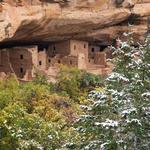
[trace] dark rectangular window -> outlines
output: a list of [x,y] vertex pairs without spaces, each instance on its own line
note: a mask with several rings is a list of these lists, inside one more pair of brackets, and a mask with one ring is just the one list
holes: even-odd
[[21,59],[23,59],[23,55],[21,53],[20,58]]
[[42,65],[42,61],[39,61],[39,65]]
[[84,48],[86,48],[86,44],[84,44]]
[[55,45],[53,48],[54,52],[56,49]]
[[51,63],[51,59],[48,59],[48,62]]
[[20,73],[23,73],[23,68],[21,66],[20,71]]
[[70,64],[72,65],[72,60],[70,60]]
[[95,50],[93,47],[91,51],[94,52]]
[[76,49],[76,45],[74,45],[74,51]]

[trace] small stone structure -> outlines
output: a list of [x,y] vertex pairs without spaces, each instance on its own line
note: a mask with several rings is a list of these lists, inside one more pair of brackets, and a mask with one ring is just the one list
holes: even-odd
[[0,50],[0,72],[11,73],[15,73],[18,78],[26,80],[32,80],[34,76],[34,66],[37,66],[38,59],[37,55],[38,53],[37,46],[34,46],[30,47],[15,47],[10,49],[6,49]]
[[55,76],[53,75],[57,72],[56,70],[57,64],[62,64],[75,67],[82,70],[86,70],[89,72],[97,74],[103,74],[103,73],[102,69],[107,68],[106,56],[106,52],[101,52],[100,47],[95,45],[90,45],[89,47],[89,43],[85,41],[73,40],[66,40],[68,41],[63,41],[52,43],[54,44],[49,44],[48,48],[40,48],[37,46],[18,47],[14,47],[9,49],[4,49],[0,50],[0,72],[11,73],[15,73],[18,78],[27,81],[31,80],[34,78],[36,70],[43,72],[45,75],[50,76]]
[[79,67],[77,68],[81,69],[85,69],[87,68],[88,58],[88,42],[83,41],[71,40],[67,40],[69,41],[65,41],[53,44],[49,46],[48,51],[48,61],[49,65],[55,66],[53,65],[58,64],[63,64],[73,66]]
[[92,45],[89,46],[88,56],[89,62],[90,64],[94,64],[104,66],[106,66],[106,52],[103,52],[100,46]]

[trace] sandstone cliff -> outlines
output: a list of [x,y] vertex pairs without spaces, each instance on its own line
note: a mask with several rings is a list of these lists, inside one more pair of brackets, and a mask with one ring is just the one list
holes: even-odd
[[147,31],[147,19],[150,14],[150,0],[3,0],[0,4],[0,45],[16,42],[18,43],[25,42],[47,42],[56,41],[73,38],[76,39],[84,39],[92,41],[97,41],[102,44],[111,44],[112,40],[116,38],[124,32],[131,31],[129,32],[134,32],[134,36],[137,40],[142,39],[143,34]]

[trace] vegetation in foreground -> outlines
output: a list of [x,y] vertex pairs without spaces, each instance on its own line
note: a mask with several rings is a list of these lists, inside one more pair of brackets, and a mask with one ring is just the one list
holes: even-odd
[[15,77],[12,76],[5,80],[0,82],[0,149],[3,150],[40,150],[51,150],[60,149],[67,142],[73,142],[81,139],[78,134],[72,126],[72,125],[79,115],[85,113],[80,109],[80,104],[84,104],[88,102],[86,99],[87,92],[91,89],[101,84],[102,80],[97,76],[89,74],[85,72],[80,71],[75,68],[69,68],[65,66],[60,66],[60,71],[58,75],[58,79],[56,84],[48,83],[46,79],[42,75],[37,75],[37,78],[33,82],[27,83],[18,83]]
[[77,130],[80,134],[81,141],[75,143],[74,148],[82,150],[149,150],[150,146],[150,82],[150,37],[146,38],[145,43],[137,47],[133,46],[132,37],[131,39],[129,34],[128,41],[126,42],[121,42],[121,48],[115,49],[114,54],[115,55],[114,64],[116,65],[114,70],[112,73],[105,81],[104,91],[99,92],[95,90],[89,93],[89,99],[92,104],[84,106],[87,111],[85,115],[82,115],[78,121],[75,126]]

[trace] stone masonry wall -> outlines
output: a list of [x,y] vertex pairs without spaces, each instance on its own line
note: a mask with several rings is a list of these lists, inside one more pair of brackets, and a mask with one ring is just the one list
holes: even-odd
[[20,48],[14,48],[10,50],[9,49],[10,56],[10,60],[14,71],[17,76],[17,77],[22,78],[23,78],[26,73],[26,70],[32,70],[32,56],[31,52],[27,51],[26,49]]
[[12,73],[11,67],[10,64],[11,66],[9,59],[9,52],[5,49],[1,50],[0,51],[0,72],[11,73]]
[[89,52],[88,50],[89,56],[89,58],[94,58],[94,54],[95,52],[99,52],[100,51],[100,47],[99,46],[91,45],[89,47]]
[[11,61],[11,66],[13,70],[19,79],[20,78],[24,78],[25,76],[26,80],[31,80],[33,76],[34,72],[33,71],[33,67],[34,65],[37,66],[37,47],[16,47],[14,48],[8,49],[9,53],[10,63]]
[[47,68],[47,55],[46,50],[42,50],[44,51],[39,51],[38,54],[38,63],[37,67],[41,70],[46,70]]
[[70,41],[65,41],[57,43],[53,44],[50,44],[50,45],[48,49],[48,56],[50,56],[50,57],[55,55],[58,54],[65,56],[65,55],[69,55],[70,53]]
[[94,57],[94,63],[99,65],[106,66],[107,65],[106,60],[106,53],[104,52],[95,52]]
[[72,40],[70,42],[70,55],[73,56],[78,56],[79,53],[83,53],[87,58],[88,56],[88,42],[84,41]]
[[73,56],[77,56],[78,58],[78,68],[81,69],[85,69],[87,68],[88,60],[88,42],[84,41],[72,40],[70,42],[70,51],[71,49],[70,55]]
[[75,56],[65,56],[62,61],[62,63],[67,65],[70,66],[77,67],[78,65],[78,58]]

